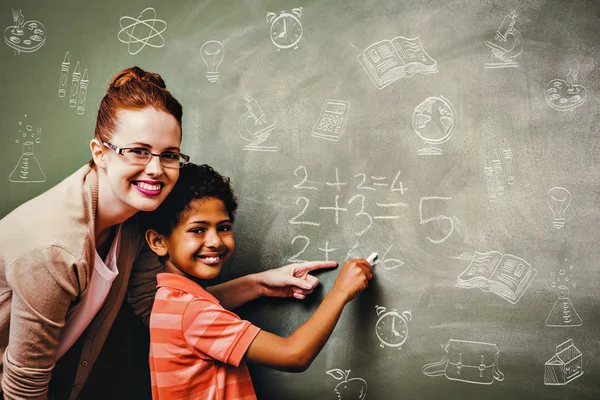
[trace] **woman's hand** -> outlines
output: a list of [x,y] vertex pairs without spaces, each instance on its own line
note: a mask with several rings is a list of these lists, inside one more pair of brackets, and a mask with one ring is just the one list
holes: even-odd
[[333,261],[311,261],[313,262],[296,263],[258,273],[255,276],[259,285],[259,296],[282,297],[294,297],[301,300],[311,293],[320,281],[316,278],[308,273],[312,271],[327,268],[332,268],[337,266],[337,262]]

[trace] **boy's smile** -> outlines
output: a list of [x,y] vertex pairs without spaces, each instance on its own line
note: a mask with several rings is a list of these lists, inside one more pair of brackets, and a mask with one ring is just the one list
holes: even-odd
[[224,203],[216,198],[204,198],[192,200],[187,209],[181,213],[179,222],[173,229],[169,237],[164,239],[168,260],[164,263],[166,272],[203,279],[212,279],[218,276],[222,266],[232,255],[235,244],[232,229],[232,223]]

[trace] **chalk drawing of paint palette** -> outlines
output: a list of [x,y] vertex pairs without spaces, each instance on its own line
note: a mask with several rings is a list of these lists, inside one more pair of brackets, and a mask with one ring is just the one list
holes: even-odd
[[584,86],[570,83],[568,81],[561,79],[554,79],[547,84],[545,97],[549,106],[558,111],[567,111],[572,110],[582,105],[586,99],[586,90]]
[[7,45],[19,52],[31,53],[37,50],[43,46],[46,40],[46,34],[44,25],[38,21],[31,20],[20,24],[7,27],[4,32],[4,39]]

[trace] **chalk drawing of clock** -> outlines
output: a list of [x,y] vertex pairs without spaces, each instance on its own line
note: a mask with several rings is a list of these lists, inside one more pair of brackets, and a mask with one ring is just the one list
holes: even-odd
[[274,12],[267,12],[267,22],[271,23],[270,33],[272,42],[277,46],[277,50],[293,48],[296,49],[301,38],[303,31],[302,25],[299,18],[301,17],[302,11],[302,7],[298,8],[294,8],[291,14],[283,10],[278,17]]
[[376,335],[380,341],[380,345],[383,349],[384,346],[401,348],[408,336],[408,322],[411,321],[412,317],[411,311],[405,311],[400,314],[394,309],[389,311],[384,307],[376,306],[376,312],[379,317],[375,326],[375,331]]

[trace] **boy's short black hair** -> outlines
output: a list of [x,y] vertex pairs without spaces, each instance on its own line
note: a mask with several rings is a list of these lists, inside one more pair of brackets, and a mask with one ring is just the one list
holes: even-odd
[[171,192],[159,207],[154,212],[140,212],[140,225],[143,231],[151,228],[160,234],[168,237],[180,221],[182,213],[189,210],[190,203],[195,199],[216,198],[223,202],[232,222],[234,221],[237,204],[229,178],[221,175],[208,165],[197,165],[189,162],[181,168],[179,177]]

